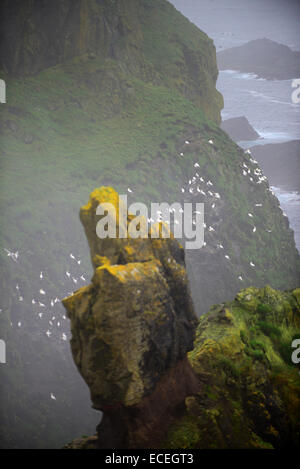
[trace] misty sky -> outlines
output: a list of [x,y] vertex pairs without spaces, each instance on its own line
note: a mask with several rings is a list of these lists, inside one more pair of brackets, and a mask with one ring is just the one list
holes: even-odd
[[[300,0],[169,0],[172,4],[201,29],[214,39],[217,49],[233,46],[254,39],[266,37],[273,40],[286,44],[295,50],[300,50],[300,36],[299,32],[300,18]],[[234,33],[232,37],[230,33]]]

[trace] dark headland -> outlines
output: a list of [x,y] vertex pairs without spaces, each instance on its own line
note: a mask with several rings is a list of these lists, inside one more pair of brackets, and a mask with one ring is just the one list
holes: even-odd
[[243,45],[221,51],[217,55],[218,66],[220,70],[230,69],[248,73],[254,73],[259,77],[271,80],[283,80],[296,78],[300,76],[300,52],[291,50],[288,46],[264,38],[251,41]]
[[295,140],[293,141],[276,144],[258,145],[251,148],[252,154],[259,163],[260,166],[267,176],[271,185],[287,190],[300,190],[300,183],[299,179],[300,169],[300,140]]
[[221,129],[229,135],[231,139],[235,141],[235,142],[251,140],[257,140],[260,136],[251,125],[245,116],[240,116],[224,120],[221,124]]

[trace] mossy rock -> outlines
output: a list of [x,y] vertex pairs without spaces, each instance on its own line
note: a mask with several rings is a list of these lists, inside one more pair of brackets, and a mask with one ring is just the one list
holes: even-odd
[[[249,288],[240,292],[233,303],[227,303],[225,311],[230,315],[231,321],[227,323],[220,321],[220,315],[224,314],[224,305],[215,306],[205,315],[200,318],[193,350],[188,354],[190,362],[201,383],[201,389],[199,393],[186,399],[186,415],[173,425],[164,444],[165,448],[174,447],[179,441],[183,444],[190,440],[190,448],[268,448],[299,447],[300,428],[298,416],[300,400],[300,384],[299,367],[291,362],[292,339],[300,334],[298,326],[300,310],[294,300],[295,292],[282,292],[266,287],[262,289]],[[261,321],[261,316],[268,316],[268,322]],[[280,313],[273,314],[277,306]],[[262,304],[270,307],[257,307]]]

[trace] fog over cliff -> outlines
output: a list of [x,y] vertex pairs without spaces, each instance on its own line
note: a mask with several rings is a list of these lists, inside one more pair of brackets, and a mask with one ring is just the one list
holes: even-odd
[[296,50],[300,50],[299,24],[300,16],[300,4],[298,0],[170,0],[173,5],[200,28],[207,32],[208,35],[214,39],[217,49],[231,47],[253,39],[266,37],[273,40],[287,45]]

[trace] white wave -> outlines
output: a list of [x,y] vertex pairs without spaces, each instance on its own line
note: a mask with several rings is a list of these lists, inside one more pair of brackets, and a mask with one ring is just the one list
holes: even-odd
[[263,93],[252,90],[246,90],[248,93],[255,97],[261,98],[268,101],[273,103],[286,105],[294,107],[299,105],[297,105],[291,102],[279,100],[280,99],[275,99],[274,97],[267,95]]
[[299,205],[300,203],[300,194],[296,191],[285,191],[282,189],[278,187],[272,186],[271,188],[274,192],[280,201],[280,202],[284,204],[295,205]]
[[260,130],[258,127],[256,130],[259,134],[260,135],[260,139],[281,141],[284,140],[291,140],[291,136],[290,133],[284,132],[271,132]]
[[244,73],[239,71],[233,70],[227,69],[229,70],[223,70],[218,73],[222,74],[221,73],[229,74],[235,77],[235,78],[247,80],[253,80],[253,79],[261,81],[265,81],[265,79],[263,78],[259,78],[256,74],[252,73]]

